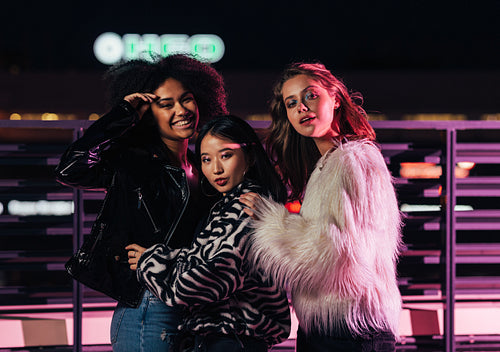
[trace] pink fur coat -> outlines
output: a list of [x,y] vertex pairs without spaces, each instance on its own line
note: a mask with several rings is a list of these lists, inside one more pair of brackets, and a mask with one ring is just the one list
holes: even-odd
[[284,206],[267,199],[258,204],[258,220],[254,221],[253,254],[259,267],[291,291],[293,305],[301,327],[306,331],[338,328],[344,322],[353,334],[359,334],[369,329],[392,331],[398,337],[398,325],[401,307],[401,298],[396,279],[396,265],[401,245],[401,217],[390,173],[377,146],[368,141],[350,141],[342,144],[326,153],[318,162],[308,182],[300,214],[290,214]]

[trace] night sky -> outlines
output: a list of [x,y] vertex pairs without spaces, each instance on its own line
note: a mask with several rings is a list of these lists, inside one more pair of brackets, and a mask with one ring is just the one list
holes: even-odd
[[410,0],[388,1],[236,1],[167,1],[145,0],[133,2],[80,1],[52,2],[3,2],[0,14],[0,70],[12,71],[69,70],[104,70],[106,66],[96,60],[92,51],[93,43],[99,34],[109,31],[118,33],[194,34],[210,33],[219,35],[225,41],[226,53],[222,60],[215,64],[216,68],[226,70],[279,70],[288,62],[300,60],[320,60],[330,67],[346,70],[370,69],[437,70],[457,69],[476,70],[499,70],[499,1],[486,0],[464,1],[418,1]]

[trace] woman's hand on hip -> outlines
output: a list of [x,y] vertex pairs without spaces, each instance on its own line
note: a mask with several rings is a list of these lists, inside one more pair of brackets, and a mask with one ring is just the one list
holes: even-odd
[[135,270],[137,269],[137,264],[142,254],[142,253],[147,249],[143,247],[136,244],[131,244],[125,247],[125,248],[128,252],[128,262],[130,266],[130,269]]

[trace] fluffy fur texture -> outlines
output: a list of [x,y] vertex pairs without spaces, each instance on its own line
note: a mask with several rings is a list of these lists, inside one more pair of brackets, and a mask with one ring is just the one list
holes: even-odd
[[401,306],[401,298],[396,279],[396,265],[401,245],[401,217],[390,173],[377,146],[368,141],[350,141],[339,145],[320,159],[308,182],[300,214],[289,214],[284,206],[265,198],[258,206],[257,215],[259,220],[254,221],[253,248],[253,259],[266,273],[291,290],[293,303],[301,327],[306,331],[333,331],[346,326],[356,336],[368,330],[388,330],[398,337],[398,325]]

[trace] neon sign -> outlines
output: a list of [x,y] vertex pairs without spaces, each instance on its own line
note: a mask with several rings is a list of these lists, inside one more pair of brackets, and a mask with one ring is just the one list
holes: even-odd
[[109,65],[115,64],[121,60],[141,59],[150,59],[152,55],[167,56],[176,53],[181,53],[190,54],[196,57],[202,61],[213,63],[218,61],[223,57],[225,49],[224,43],[219,36],[212,34],[198,34],[191,36],[183,34],[165,34],[161,35],[155,34],[126,34],[122,37],[115,33],[109,31],[98,36],[95,41],[93,48],[95,56],[100,62]]

